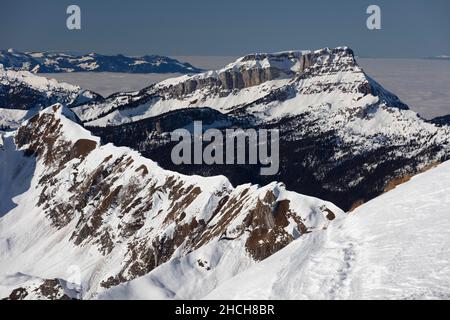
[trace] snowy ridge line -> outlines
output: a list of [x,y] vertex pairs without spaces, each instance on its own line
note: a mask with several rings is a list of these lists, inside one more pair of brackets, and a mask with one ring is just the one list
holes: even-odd
[[[0,297],[6,297],[16,293],[8,283],[20,284],[17,274],[45,280],[37,284],[53,285],[54,289],[65,294],[54,279],[68,281],[67,272],[75,267],[81,279],[73,294],[84,299],[93,298],[110,288],[150,273],[162,265],[175,263],[184,257],[189,257],[185,276],[196,274],[197,279],[217,277],[216,281],[201,289],[194,285],[191,289],[171,298],[210,292],[218,284],[277,251],[304,234],[325,228],[336,218],[345,214],[340,209],[328,202],[287,191],[283,184],[275,182],[263,187],[249,184],[233,187],[225,177],[186,176],[160,168],[156,163],[128,148],[99,144],[99,140],[67,117],[71,111],[62,105],[55,105],[44,110],[23,124],[11,137],[19,150],[12,148],[0,153],[0,160],[5,161],[10,169],[7,174],[33,169],[24,182],[24,190],[14,194],[1,194],[2,198],[10,197],[15,206],[0,219],[0,271],[7,277],[0,278]],[[169,281],[154,297],[171,293],[173,284]],[[28,291],[35,290],[36,286],[21,286],[29,293],[24,298],[35,296]]]

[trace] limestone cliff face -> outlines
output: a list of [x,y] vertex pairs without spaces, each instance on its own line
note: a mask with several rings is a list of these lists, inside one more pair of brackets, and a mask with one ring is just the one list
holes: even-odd
[[[273,92],[282,87],[286,87],[289,83],[303,79],[318,77],[318,81],[328,74],[336,74],[342,72],[363,74],[361,70],[357,65],[351,49],[344,47],[332,49],[328,48],[314,51],[293,51],[269,54],[263,53],[247,55],[241,58],[219,70],[214,70],[190,76],[182,76],[155,84],[136,92],[118,93],[98,102],[81,104],[72,109],[87,126],[97,126],[114,125],[137,120],[171,111],[176,109],[189,107],[213,107],[226,113],[239,107],[253,102]],[[338,77],[333,83],[328,83],[324,86],[314,86],[304,89],[305,94],[316,92],[329,91],[342,84]],[[140,117],[131,119],[119,113],[124,110],[141,109],[148,105],[148,110]],[[368,94],[373,90],[369,84],[365,82],[366,87],[362,86],[359,91]],[[230,98],[228,101],[220,98]],[[221,104],[216,100],[221,99]]]
[[169,90],[175,97],[179,98],[192,93],[197,90],[207,87],[214,88],[219,91],[221,90],[232,91],[259,85],[265,82],[279,78],[283,76],[287,77],[291,77],[302,74],[305,70],[311,66],[326,53],[337,54],[345,54],[353,56],[353,52],[347,48],[338,48],[334,49],[325,49],[321,51],[307,52],[294,51],[271,54],[251,54],[245,56],[233,63],[220,70],[206,73],[194,76],[169,88]]

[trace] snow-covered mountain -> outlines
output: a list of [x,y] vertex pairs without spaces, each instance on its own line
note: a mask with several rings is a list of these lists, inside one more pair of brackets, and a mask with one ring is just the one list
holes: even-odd
[[2,199],[10,197],[16,207],[0,219],[0,296],[18,299],[48,299],[97,298],[102,299],[215,298],[315,298],[338,299],[356,298],[447,299],[450,295],[449,244],[450,162],[446,162],[418,176],[358,208],[348,216],[331,203],[286,191],[282,185],[276,183],[260,188],[250,185],[233,188],[225,177],[204,178],[197,176],[190,177],[164,170],[132,150],[108,145],[100,146],[98,139],[68,118],[71,112],[58,104],[45,110],[19,128],[17,132],[6,134],[0,156],[6,174],[15,174],[30,170],[34,173],[19,183],[29,187],[25,193],[10,195],[1,194]]
[[[273,180],[283,181],[289,189],[331,201],[346,210],[375,197],[405,177],[416,174],[431,164],[448,160],[450,153],[450,130],[448,126],[438,126],[424,120],[412,111],[393,94],[383,88],[357,65],[351,49],[344,47],[333,49],[323,49],[315,51],[296,51],[271,54],[254,54],[243,57],[220,70],[166,80],[137,92],[115,94],[102,101],[93,101],[73,109],[88,128],[106,142],[131,147],[161,164],[165,168],[188,174],[212,175],[225,174],[234,184],[251,183],[266,184]],[[259,176],[259,166],[174,166],[170,160],[171,143],[167,133],[181,127],[190,128],[195,119],[222,130],[232,127],[251,128],[272,128],[280,130],[280,172],[275,176],[269,177]]]
[[[0,161],[2,168],[2,181],[14,181],[15,189],[0,188],[0,198],[6,201],[8,207],[3,207],[0,222],[0,297],[21,298],[91,298],[108,289],[148,273],[165,263],[175,263],[184,257],[190,271],[197,274],[198,278],[215,278],[215,282],[202,289],[205,294],[218,284],[277,251],[304,234],[326,228],[330,222],[344,214],[339,208],[328,202],[287,191],[282,183],[273,183],[263,187],[249,184],[233,187],[224,176],[206,178],[198,176],[186,176],[160,168],[156,163],[127,148],[99,144],[99,139],[72,120],[72,111],[60,105],[54,105],[42,111],[15,131],[4,135],[4,147],[0,152]],[[70,270],[78,270],[80,282],[75,282]]]
[[85,55],[75,55],[66,53],[50,52],[21,52],[11,49],[7,50],[0,50],[0,63],[7,69],[18,71],[29,71],[35,73],[85,72],[113,72],[136,73],[199,73],[201,70],[187,63],[183,63],[175,59],[163,56],[153,55],[148,55],[140,57],[130,57],[122,55],[109,56],[92,53]]
[[[418,299],[450,299],[450,293],[450,204],[450,162],[446,162],[414,178],[391,191],[363,205],[343,219],[337,220],[328,228],[320,232],[312,233],[300,238],[270,257],[221,285],[205,297],[212,299]],[[138,283],[132,286],[138,290]]]
[[136,92],[120,93],[112,95],[100,103],[89,103],[73,109],[87,126],[105,126],[118,125],[140,120],[172,111],[185,108],[208,107],[226,113],[238,106],[242,106],[255,100],[263,97],[274,90],[288,83],[297,70],[302,68],[300,52],[288,52],[276,54],[260,54],[246,56],[228,65],[221,70],[211,71],[190,76],[186,75],[160,82]]
[[[349,47],[341,48],[248,55],[219,70],[167,80],[136,92],[120,93],[104,98],[76,87],[40,78],[28,72],[0,70],[0,101],[6,101],[0,114],[22,122],[15,131],[0,133],[0,298],[20,299],[215,298],[449,298],[449,218],[447,212],[449,187],[450,129],[445,120],[425,121],[367,75],[357,64]],[[231,128],[280,129],[280,172],[273,176],[259,176],[259,165],[174,165],[169,158],[173,144],[168,133],[179,128],[191,128],[196,119],[222,131]],[[24,112],[24,122],[17,112]]]
[[[391,107],[408,109],[396,96],[383,89],[365,74],[355,61],[352,50],[346,47],[332,49],[323,49],[315,51],[293,51],[270,54],[253,54],[245,56],[219,70],[202,73],[190,76],[187,75],[163,81],[137,92],[125,93],[118,93],[99,103],[89,103],[74,110],[87,126],[110,126],[137,121],[171,111],[185,108],[208,107],[226,114],[236,112],[245,107],[247,113],[257,116],[261,120],[269,120],[288,115],[296,115],[304,112],[307,107],[319,107],[327,104],[340,109],[350,106],[369,94],[376,97]],[[280,105],[273,102],[287,102]]]
[[79,104],[83,104],[89,101],[95,101],[103,98],[102,97],[88,90],[84,90],[79,87],[64,83],[60,83],[55,80],[51,80],[38,76],[26,71],[17,71],[5,70],[0,63],[0,126],[10,128],[15,128],[23,121],[29,118],[41,109],[56,103],[60,103],[69,106],[75,106]]

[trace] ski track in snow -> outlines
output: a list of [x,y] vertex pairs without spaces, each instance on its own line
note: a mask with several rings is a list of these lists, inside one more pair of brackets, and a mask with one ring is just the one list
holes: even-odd
[[410,181],[358,208],[347,217],[333,223],[327,230],[301,237],[288,246],[262,262],[221,285],[206,297],[214,299],[405,299],[450,299],[450,211],[450,162],[446,162],[434,169],[415,177]]

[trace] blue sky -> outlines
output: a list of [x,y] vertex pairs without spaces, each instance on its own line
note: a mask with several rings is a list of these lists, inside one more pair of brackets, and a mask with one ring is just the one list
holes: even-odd
[[[345,0],[297,0],[259,1],[245,0],[197,0],[185,1],[167,0],[163,1],[117,0],[15,0],[2,3],[0,13],[0,48],[15,48],[19,50],[43,50],[89,52],[93,51],[108,54],[122,53],[132,55],[150,54],[179,55],[240,55],[253,52],[269,52],[296,49],[312,49],[345,45],[352,47],[358,55],[366,57],[424,57],[450,54],[450,0],[391,0],[387,1]],[[69,31],[66,27],[66,9],[69,4],[78,4],[82,11],[82,31]],[[380,5],[382,12],[382,30],[371,30],[366,29],[366,8],[371,4]]]

